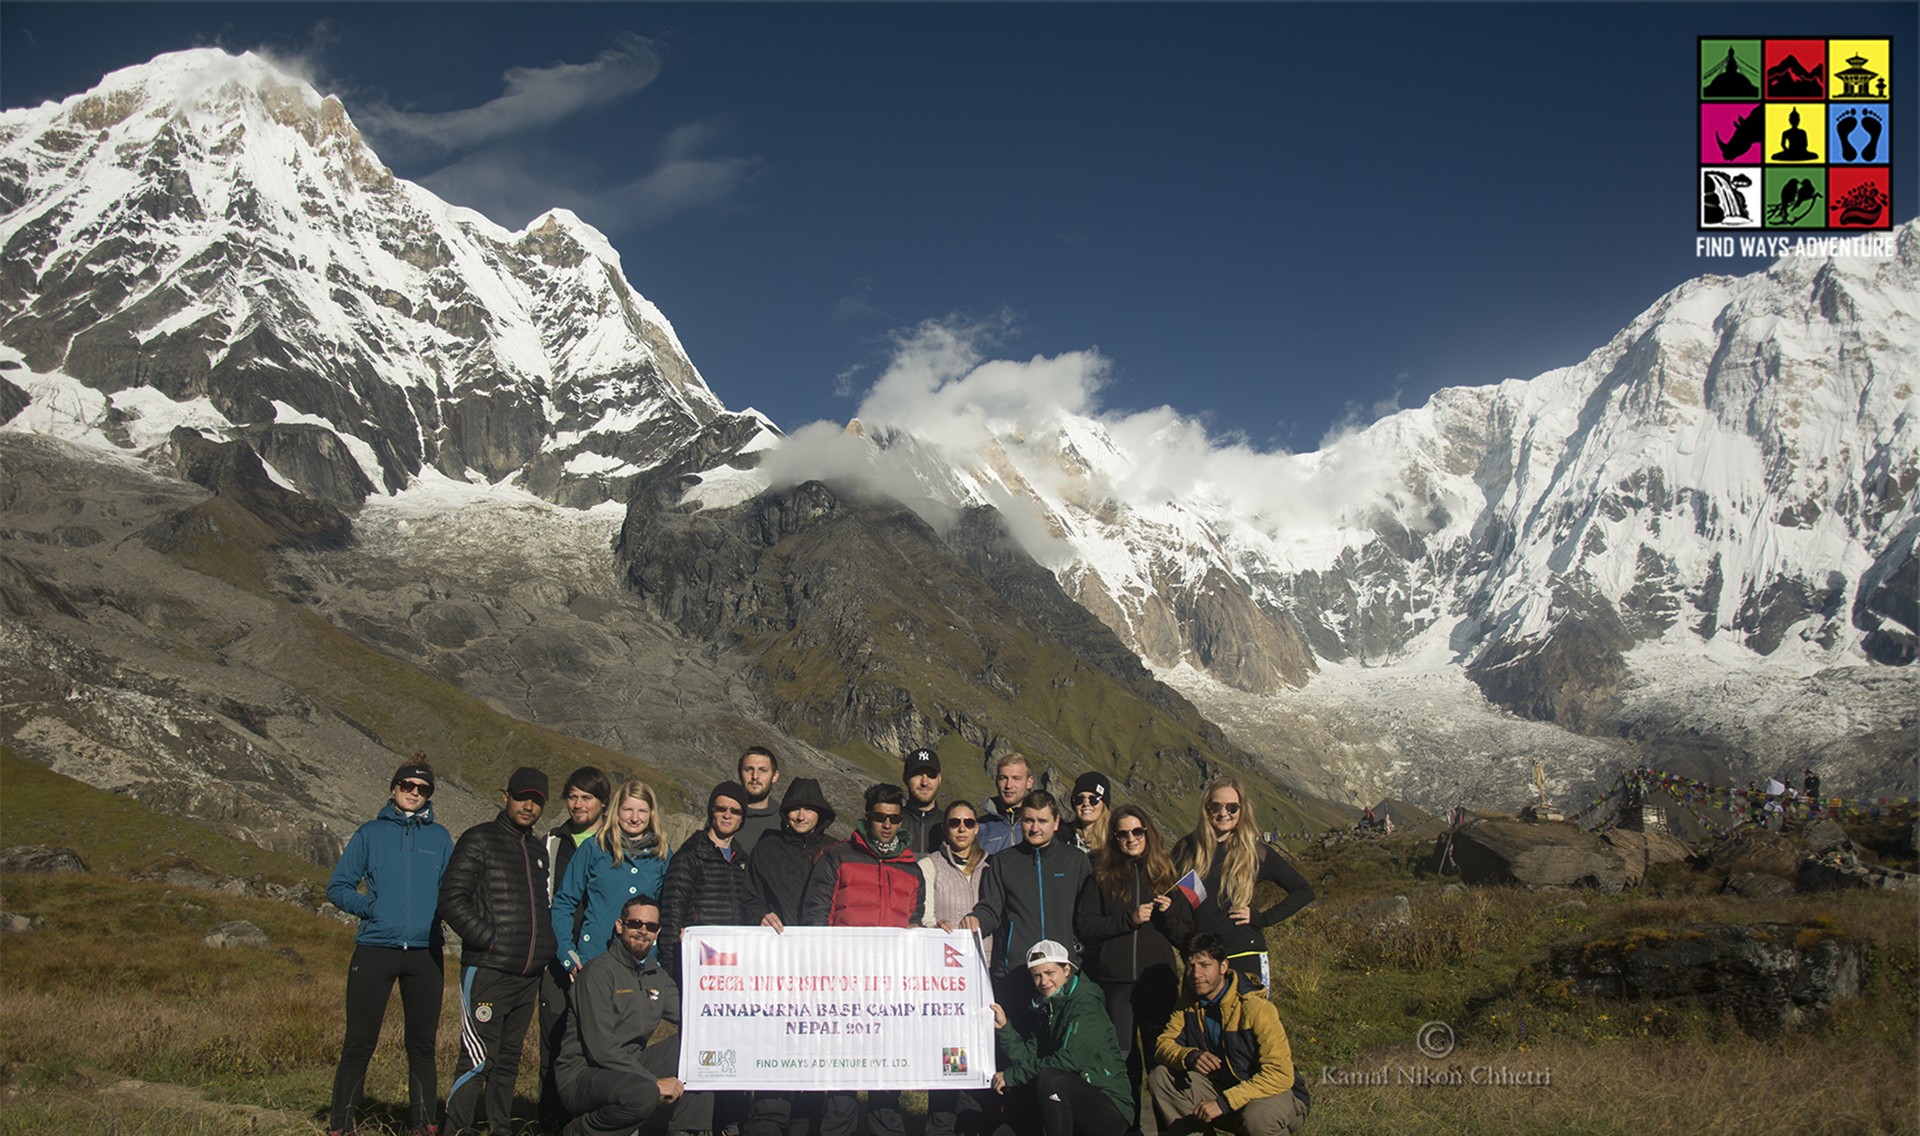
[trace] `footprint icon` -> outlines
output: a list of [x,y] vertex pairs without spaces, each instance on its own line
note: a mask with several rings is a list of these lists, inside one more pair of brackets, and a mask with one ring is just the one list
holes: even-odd
[[1883,130],[1883,125],[1879,116],[1872,111],[1868,110],[1861,113],[1861,126],[1869,138],[1862,151],[1862,156],[1865,161],[1872,162],[1876,160],[1879,141]]
[[1850,108],[1836,121],[1837,139],[1844,160],[1849,163],[1856,160],[1858,153],[1850,138],[1857,126],[1855,111]]

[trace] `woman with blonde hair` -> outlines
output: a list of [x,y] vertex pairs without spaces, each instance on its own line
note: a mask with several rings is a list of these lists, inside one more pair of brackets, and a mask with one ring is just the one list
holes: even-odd
[[[635,778],[620,784],[589,840],[581,845],[570,861],[552,902],[552,920],[561,962],[573,971],[608,949],[621,908],[632,896],[658,896],[672,854],[655,822],[657,802],[653,789]],[[574,934],[576,908],[585,903],[577,939]]]
[[[1172,854],[1175,872],[1194,871],[1206,892],[1196,909],[1183,902],[1174,904],[1174,912],[1190,912],[1192,930],[1218,934],[1229,948],[1229,964],[1243,977],[1242,989],[1263,989],[1270,984],[1270,967],[1263,931],[1300,911],[1316,897],[1311,885],[1283,855],[1261,840],[1252,805],[1237,779],[1221,776],[1208,783],[1202,795],[1200,812],[1194,829],[1177,843]],[[1287,894],[1280,902],[1260,912],[1251,908],[1255,887],[1262,879],[1278,885]]]

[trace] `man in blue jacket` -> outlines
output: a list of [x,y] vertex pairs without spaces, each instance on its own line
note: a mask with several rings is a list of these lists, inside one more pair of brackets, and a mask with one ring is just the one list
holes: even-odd
[[997,1001],[1012,1013],[1017,1031],[1027,1029],[1026,1009],[1032,1004],[1032,983],[1022,963],[1035,943],[1053,939],[1069,946],[1072,966],[1080,966],[1078,941],[1074,936],[1074,922],[1080,894],[1092,878],[1089,858],[1069,842],[1057,839],[1061,822],[1059,806],[1045,789],[1026,793],[1017,811],[1022,842],[989,857],[981,882],[979,903],[960,925],[964,929],[977,929],[994,943],[993,981]]

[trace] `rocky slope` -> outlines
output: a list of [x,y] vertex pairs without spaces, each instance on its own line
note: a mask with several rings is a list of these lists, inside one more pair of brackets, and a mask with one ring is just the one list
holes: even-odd
[[[62,102],[0,114],[0,421],[6,425],[7,731],[24,755],[96,778],[192,810],[228,808],[236,830],[313,854],[351,816],[396,750],[439,744],[477,809],[516,748],[646,770],[696,797],[746,741],[768,737],[847,797],[912,744],[947,738],[959,789],[979,791],[990,752],[1019,745],[1059,770],[1097,762],[1143,798],[1170,804],[1215,768],[1247,771],[1291,821],[1330,816],[1311,799],[1518,802],[1543,756],[1556,794],[1573,794],[1643,760],[1744,779],[1818,760],[1835,792],[1914,789],[1920,450],[1920,227],[1901,228],[1892,258],[1786,259],[1761,275],[1688,282],[1579,363],[1534,379],[1454,390],[1299,456],[1228,446],[1166,410],[1137,415],[976,401],[970,380],[996,363],[961,352],[933,380],[946,414],[935,430],[875,398],[829,460],[751,412],[727,412],[598,233],[561,211],[512,233],[392,176],[359,137],[344,107],[253,57],[206,51],[164,56]],[[289,786],[290,814],[213,795],[233,783]]]

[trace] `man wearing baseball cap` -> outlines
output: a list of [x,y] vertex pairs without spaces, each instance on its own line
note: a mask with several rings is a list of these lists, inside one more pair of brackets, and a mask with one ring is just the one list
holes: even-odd
[[462,941],[462,1043],[447,1101],[446,1129],[451,1136],[473,1132],[482,1101],[490,1132],[507,1132],[522,1047],[537,1006],[541,972],[556,951],[549,905],[549,867],[546,847],[534,829],[548,797],[548,779],[542,771],[524,767],[514,770],[502,792],[502,810],[495,819],[465,830],[456,844],[440,886],[439,914]]
[[916,854],[924,855],[938,849],[945,814],[939,807],[937,798],[942,778],[939,756],[935,750],[921,746],[909,752],[904,759],[902,782],[906,790],[903,830]]

